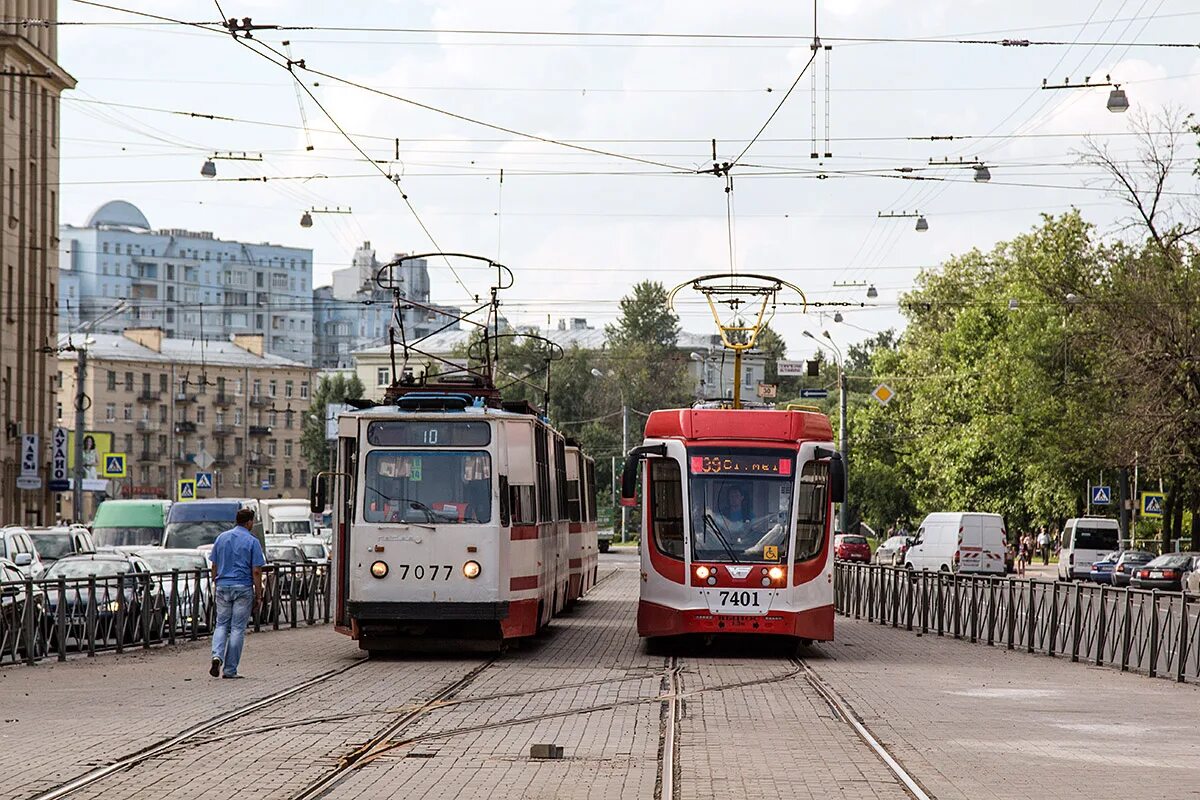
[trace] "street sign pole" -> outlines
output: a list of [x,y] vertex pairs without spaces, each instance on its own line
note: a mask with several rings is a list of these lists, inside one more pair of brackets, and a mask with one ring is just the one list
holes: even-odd
[[74,457],[72,509],[75,520],[82,523],[86,520],[83,510],[83,480],[85,475],[83,460],[84,414],[86,401],[87,349],[81,346],[76,349],[77,357],[75,395],[75,418]]

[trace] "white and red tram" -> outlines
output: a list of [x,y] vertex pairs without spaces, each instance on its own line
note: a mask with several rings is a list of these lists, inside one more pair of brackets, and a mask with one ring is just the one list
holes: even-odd
[[569,571],[568,598],[571,603],[587,593],[595,583],[598,573],[598,557],[595,476],[594,460],[585,454],[577,442],[568,439],[566,443],[566,468],[567,506],[569,522]]
[[638,473],[643,479],[640,595],[637,618],[638,634],[649,639],[692,634],[750,633],[791,637],[808,641],[833,639],[833,556],[831,543],[832,503],[844,499],[845,472],[827,416],[816,410],[694,408],[653,411],[646,424],[644,444],[629,453],[623,478],[622,504],[634,505]]
[[[362,650],[377,651],[416,648],[429,642],[490,649],[510,639],[532,636],[595,580],[583,581],[582,567],[596,551],[594,503],[579,502],[580,530],[575,534],[570,497],[588,498],[591,488],[569,486],[571,470],[566,440],[529,406],[455,392],[421,391],[398,396],[395,404],[344,413],[338,416],[335,481],[326,473],[313,482],[313,508],[324,506],[331,485],[334,535],[331,574],[336,629],[357,639]],[[573,545],[578,548],[581,570],[578,590],[573,585]],[[577,470],[584,457],[574,448]]]

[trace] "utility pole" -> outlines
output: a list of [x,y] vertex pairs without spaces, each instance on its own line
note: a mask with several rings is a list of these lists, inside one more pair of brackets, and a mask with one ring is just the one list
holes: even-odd
[[85,389],[87,370],[87,352],[86,345],[76,348],[77,358],[75,388],[75,428],[73,448],[74,452],[73,489],[72,501],[75,520],[81,523],[85,521],[83,506],[83,479],[85,474],[83,460],[83,441],[85,433],[84,411],[86,407],[87,395]]
[[[622,456],[623,464],[629,450],[628,439],[628,407],[622,391]],[[627,536],[626,530],[627,520],[627,508],[623,503],[620,508],[621,512],[621,537],[620,542],[625,543]]]
[[[841,455],[847,483],[849,479],[849,468],[847,430],[847,389],[845,373],[839,361],[839,448]],[[847,533],[848,511],[848,502],[844,499],[839,508],[840,528],[843,534]]]

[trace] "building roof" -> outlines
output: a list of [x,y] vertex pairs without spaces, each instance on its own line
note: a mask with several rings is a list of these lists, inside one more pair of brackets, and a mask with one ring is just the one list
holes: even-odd
[[[202,359],[205,364],[216,366],[299,368],[312,369],[308,364],[270,354],[257,356],[230,342],[222,341],[207,341],[202,343],[192,338],[163,338],[161,352],[156,352],[121,335],[113,334],[93,333],[89,334],[75,334],[73,338],[77,345],[82,343],[85,338],[89,341],[87,348],[90,359],[97,360],[139,361],[143,362],[200,364]],[[73,353],[69,351],[60,354],[60,359],[74,359]]]
[[119,200],[113,200],[105,203],[95,210],[89,218],[86,227],[93,228],[103,226],[115,226],[149,230],[151,226],[142,212],[135,206],[127,201]]

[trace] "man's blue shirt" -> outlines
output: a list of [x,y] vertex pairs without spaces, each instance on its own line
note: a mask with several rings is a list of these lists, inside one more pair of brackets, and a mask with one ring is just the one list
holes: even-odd
[[252,586],[252,568],[265,566],[265,558],[260,544],[250,531],[241,526],[237,526],[220,534],[215,541],[211,554],[212,563],[217,567],[216,585],[221,586]]

